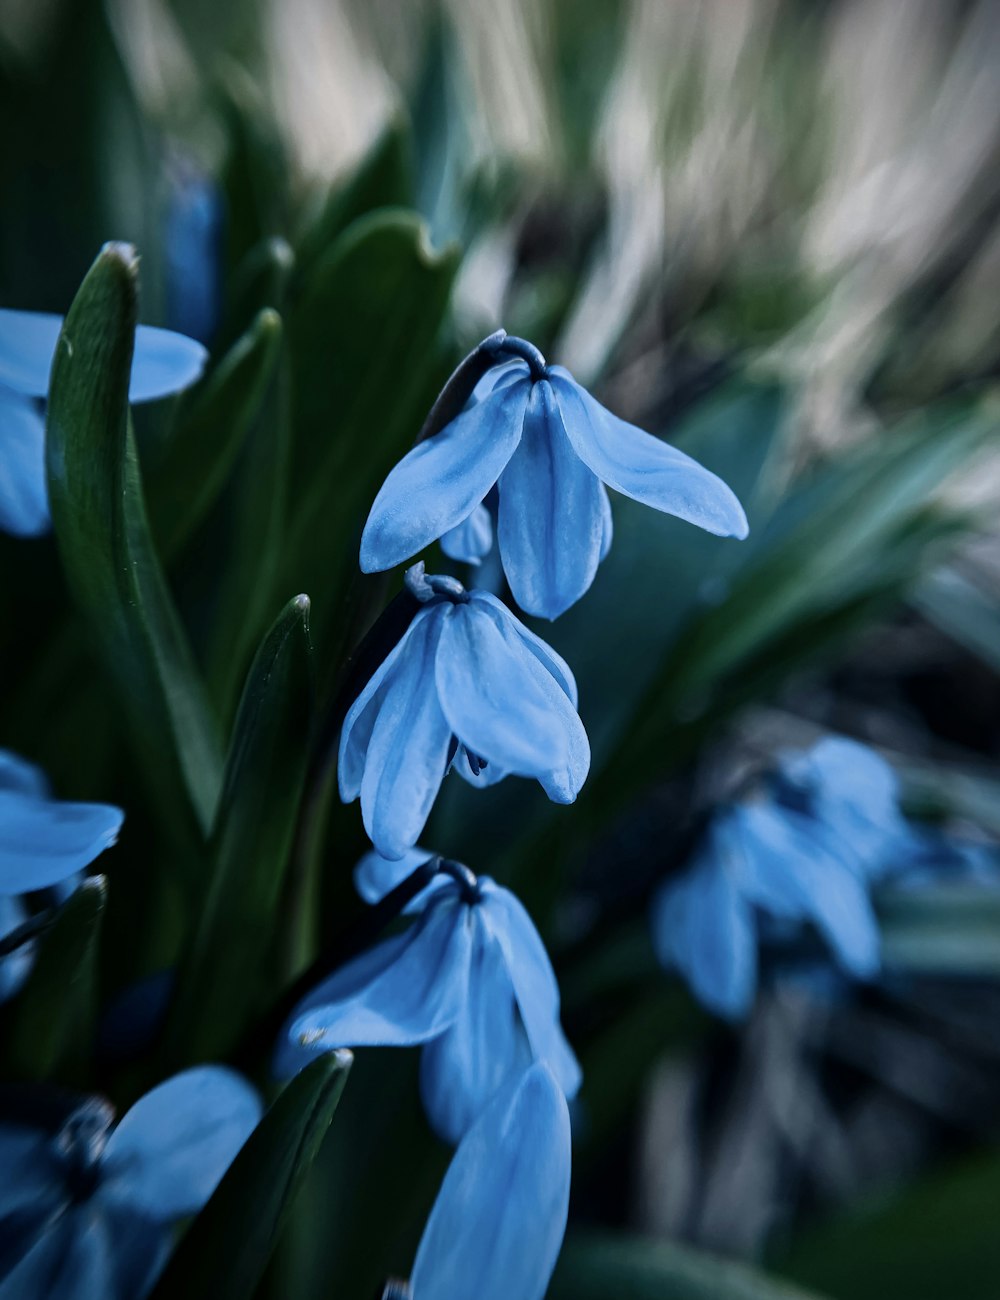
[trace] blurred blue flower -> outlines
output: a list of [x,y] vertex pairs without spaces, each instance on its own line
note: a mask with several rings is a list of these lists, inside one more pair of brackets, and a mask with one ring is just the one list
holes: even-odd
[[450,765],[474,785],[492,784],[510,773],[539,779],[550,799],[567,804],[575,799],[588,773],[591,749],[576,710],[576,685],[568,666],[551,648],[522,625],[498,599],[483,591],[466,592],[453,578],[425,577],[421,564],[410,570],[406,581],[428,601],[348,711],[341,734],[338,771],[340,794],[346,803],[360,796],[365,829],[382,856],[397,859],[416,843]]
[[470,404],[438,433],[417,444],[391,472],[375,500],[363,533],[360,558],[364,572],[386,570],[412,557],[438,538],[446,538],[446,554],[473,562],[482,557],[488,538],[482,504],[495,484],[498,490],[497,534],[504,571],[517,604],[528,613],[553,619],[575,603],[589,588],[611,541],[611,509],[605,486],[720,535],[745,537],[748,530],[744,510],[730,489],[718,477],[675,448],[612,415],[582,388],[562,366],[546,366],[536,348],[508,338],[504,347],[520,346],[524,356],[498,364],[480,383]]
[[214,178],[188,157],[177,155],[168,168],[170,187],[165,219],[164,253],[166,265],[167,321],[175,330],[204,342],[210,341],[218,323],[221,300],[220,272],[222,259],[223,209],[221,192]]
[[[44,444],[45,422],[39,399],[47,397],[50,372],[63,318],[56,315],[0,309],[0,529],[17,536],[37,536],[47,531],[50,524],[47,493]],[[141,326],[137,328],[129,397],[133,403],[154,400],[183,390],[199,379],[207,359],[206,349],[192,339],[163,329]]]
[[560,1088],[544,1065],[533,1065],[515,1086],[498,1093],[463,1137],[447,1171],[419,1244],[411,1280],[413,1300],[543,1300],[558,1256],[566,1226],[571,1175],[571,1137],[568,1109]]
[[45,775],[36,767],[8,751],[0,750],[0,894],[14,895],[55,886],[83,869],[116,840],[124,818],[120,809],[104,804],[63,802],[52,798]]
[[[283,1078],[306,1066],[316,1054],[336,1047],[424,1045],[421,1066],[421,1092],[431,1124],[443,1139],[456,1143],[496,1091],[524,1072],[534,1060],[546,1062],[567,1097],[577,1094],[581,1073],[559,1023],[559,990],[546,951],[526,910],[510,892],[463,869],[459,879],[440,872],[431,888],[414,900],[417,919],[404,933],[390,937],[340,968],[297,1006],[280,1038],[275,1064],[277,1074]],[[358,873],[368,877],[361,892],[375,899],[406,877],[419,862],[380,864],[370,855]]]
[[261,1108],[255,1091],[240,1076],[220,1067],[203,1066],[180,1073],[143,1096],[114,1127],[112,1107],[97,1097],[82,1102],[56,1134],[0,1119],[0,1295],[0,1300],[46,1295],[61,1300],[127,1300],[147,1294],[169,1252],[174,1221],[201,1209],[260,1118]]

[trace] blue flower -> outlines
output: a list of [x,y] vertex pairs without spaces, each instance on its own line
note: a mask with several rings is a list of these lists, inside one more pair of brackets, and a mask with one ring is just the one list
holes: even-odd
[[[465,869],[454,868],[457,878],[441,872],[413,904],[418,917],[406,932],[390,937],[345,965],[317,987],[293,1012],[280,1041],[274,1069],[282,1078],[306,1066],[315,1054],[337,1047],[424,1045],[421,1064],[421,1092],[431,1124],[443,1139],[456,1143],[495,1093],[537,1061],[544,1061],[567,1096],[575,1096],[580,1084],[580,1069],[559,1025],[559,991],[546,951],[525,909],[512,894],[484,876],[477,880]],[[398,883],[420,862],[384,864],[369,858],[365,891],[373,899]]]
[[[45,422],[38,400],[47,397],[50,371],[63,318],[55,315],[0,309],[0,530],[19,536],[37,536],[47,531],[50,525],[45,468],[44,440]],[[202,345],[184,336],[158,328],[138,326],[129,396],[132,402],[150,401],[181,391],[199,379],[208,356]]]
[[176,330],[205,342],[211,339],[218,323],[221,295],[220,281],[224,217],[221,192],[214,178],[186,156],[177,156],[168,168],[170,187],[165,219],[164,252],[166,266],[167,320]]
[[682,874],[665,882],[653,897],[652,920],[654,943],[662,965],[681,971],[700,1000],[713,1012],[732,1019],[747,1014],[756,993],[759,939],[767,923],[813,925],[831,948],[840,967],[859,981],[873,978],[879,968],[879,933],[865,877],[856,861],[831,840],[824,827],[805,814],[768,800],[730,806],[715,816],[692,861]]
[[7,751],[0,750],[0,895],[14,895],[56,886],[84,868],[116,840],[125,815],[119,808],[103,804],[63,802],[52,798],[45,775],[39,769]]
[[0,1300],[47,1295],[62,1300],[131,1300],[148,1292],[170,1249],[172,1223],[201,1209],[258,1121],[261,1109],[255,1090],[230,1070],[205,1065],[176,1075],[141,1098],[114,1128],[112,1107],[98,1097],[84,1101],[55,1134],[36,1127],[0,1120],[0,1292]]
[[532,346],[507,338],[503,347],[519,347],[523,355],[496,366],[479,385],[472,401],[438,433],[419,443],[390,473],[374,503],[362,536],[360,559],[364,572],[390,569],[442,537],[449,556],[474,560],[481,557],[488,538],[482,504],[495,485],[498,491],[497,530],[503,568],[518,605],[528,613],[553,619],[575,603],[589,588],[611,541],[611,509],[605,486],[720,535],[745,537],[747,518],[733,493],[718,477],[675,448],[610,414],[560,366],[548,366]]
[[428,601],[348,711],[341,734],[338,771],[340,794],[346,803],[360,796],[365,830],[383,857],[398,858],[414,845],[423,828],[444,777],[452,764],[473,785],[491,784],[510,774],[537,778],[552,800],[567,804],[575,799],[589,771],[590,748],[576,709],[576,685],[568,666],[551,648],[522,625],[498,599],[483,591],[466,592],[453,578],[425,577],[421,564],[408,571],[407,583]]
[[571,1174],[571,1136],[567,1104],[558,1085],[544,1065],[534,1065],[521,1078],[516,1087],[499,1092],[462,1139],[445,1176],[418,1247],[411,1280],[413,1300],[536,1300],[544,1297],[562,1244],[567,1217]]

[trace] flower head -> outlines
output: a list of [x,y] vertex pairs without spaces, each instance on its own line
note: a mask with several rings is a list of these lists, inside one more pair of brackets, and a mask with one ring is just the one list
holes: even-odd
[[254,1089],[229,1070],[207,1065],[180,1073],[143,1096],[114,1127],[112,1108],[100,1098],[84,1099],[55,1134],[37,1127],[0,1120],[0,1163],[5,1171],[0,1196],[0,1296],[118,1297],[122,1300],[147,1293],[170,1248],[172,1222],[201,1209],[259,1119],[261,1107]]
[[36,767],[8,751],[0,751],[0,894],[14,895],[55,886],[84,868],[116,840],[124,818],[122,810],[109,805],[60,801],[52,798],[45,775]]
[[[508,890],[463,869],[435,876],[432,887],[414,899],[415,922],[404,933],[390,937],[336,971],[295,1008],[279,1043],[275,1072],[284,1077],[304,1067],[316,1053],[344,1046],[405,1046],[425,1044],[421,1064],[421,1091],[431,1123],[442,1138],[457,1142],[496,1091],[524,1072],[534,1060],[545,1062],[568,1097],[576,1095],[581,1072],[559,1024],[559,991],[546,951],[525,909]],[[370,855],[359,873],[368,877],[366,896],[377,897],[409,873],[397,864],[380,864]]]
[[547,1290],[565,1232],[571,1175],[571,1139],[568,1109],[560,1087],[544,1065],[535,1064],[513,1086],[499,1091],[465,1134],[449,1166],[419,1244],[411,1280],[413,1300],[508,1300],[541,1300]]
[[360,796],[365,829],[382,856],[398,859],[417,842],[446,772],[453,766],[472,784],[484,786],[511,774],[537,778],[551,799],[563,803],[573,802],[589,771],[590,747],[576,710],[576,685],[568,666],[551,648],[522,625],[498,599],[483,591],[466,592],[453,578],[426,577],[420,564],[409,571],[408,580],[427,602],[348,711],[341,734],[338,775],[341,797],[346,803]]
[[586,593],[611,543],[611,514],[606,486],[719,535],[745,537],[746,517],[733,492],[716,476],[679,450],[610,414],[560,366],[546,366],[537,350],[519,340],[504,339],[500,346],[518,351],[513,360],[498,353],[498,363],[478,385],[470,403],[439,432],[419,443],[389,474],[373,505],[361,541],[361,568],[367,572],[391,569],[442,537],[448,555],[478,560],[490,539],[481,504],[496,485],[498,542],[504,571],[515,599],[527,613],[554,619]]
[[[50,525],[45,470],[45,420],[38,401],[48,395],[50,369],[64,318],[56,315],[0,309],[0,529],[18,536],[37,536],[47,531]],[[200,344],[180,334],[152,327],[137,327],[129,397],[133,403],[154,400],[186,389],[200,377],[208,355]]]

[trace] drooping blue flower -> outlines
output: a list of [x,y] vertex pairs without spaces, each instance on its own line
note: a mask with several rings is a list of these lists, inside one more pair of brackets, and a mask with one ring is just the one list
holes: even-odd
[[0,750],[0,894],[15,895],[55,886],[83,869],[116,840],[124,818],[122,810],[109,805],[60,801],[53,798],[44,774],[36,767],[8,751]]
[[[44,444],[45,422],[40,403],[48,394],[50,372],[63,318],[57,315],[0,309],[0,529],[17,536],[37,536],[47,531],[50,524],[46,483]],[[184,390],[201,376],[208,354],[200,344],[180,334],[152,327],[137,327],[129,397],[133,403],[153,400]]]
[[203,1066],[180,1073],[143,1096],[114,1127],[112,1107],[100,1098],[85,1099],[57,1133],[0,1120],[0,1300],[47,1295],[60,1300],[132,1300],[147,1294],[170,1250],[172,1223],[201,1209],[260,1118],[261,1106],[255,1091],[237,1074],[219,1067]]
[[719,535],[745,537],[748,525],[741,505],[726,484],[683,452],[610,414],[560,366],[548,366],[533,346],[507,337],[502,345],[508,352],[479,385],[471,402],[439,432],[419,443],[389,474],[373,505],[362,536],[360,560],[365,573],[389,569],[415,555],[437,539],[447,537],[447,554],[474,561],[482,556],[487,537],[482,504],[495,485],[498,490],[497,533],[503,568],[515,599],[525,612],[552,619],[567,609],[587,591],[611,542],[611,512],[606,486]]
[[[546,951],[525,909],[508,890],[464,870],[457,879],[442,872],[410,906],[418,917],[406,932],[390,937],[337,970],[296,1007],[280,1039],[274,1068],[282,1078],[302,1069],[318,1053],[337,1047],[424,1045],[421,1064],[421,1092],[431,1124],[443,1139],[456,1143],[492,1096],[536,1061],[546,1062],[567,1097],[575,1096],[580,1084],[580,1069],[559,1022],[559,990]],[[369,857],[364,894],[376,899],[410,873],[409,864],[379,864]]]
[[341,734],[338,774],[341,798],[347,803],[360,796],[365,830],[383,857],[398,858],[417,842],[446,772],[453,766],[473,785],[491,784],[510,774],[537,778],[552,801],[573,802],[589,772],[590,746],[576,710],[576,684],[566,663],[543,641],[533,634],[492,594],[466,590],[451,577],[426,577],[421,564],[408,571],[407,582],[426,603],[348,711]]
[[571,1137],[568,1110],[561,1088],[543,1065],[536,1064],[524,1073],[515,1087],[499,1091],[462,1139],[445,1176],[418,1247],[411,1280],[413,1300],[536,1300],[542,1300],[553,1272],[565,1232],[571,1176]]

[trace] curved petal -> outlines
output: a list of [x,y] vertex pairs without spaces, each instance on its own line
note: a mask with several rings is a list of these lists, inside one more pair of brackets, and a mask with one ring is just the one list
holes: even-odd
[[487,878],[480,878],[483,900],[480,906],[503,952],[518,1007],[534,1057],[548,1065],[567,1098],[572,1099],[578,1092],[582,1078],[580,1066],[565,1037],[560,1022],[560,995],[557,981],[544,945],[528,913],[516,896]]
[[63,323],[63,316],[46,313],[0,309],[0,383],[26,396],[41,398],[47,397],[51,367],[57,342]]
[[241,1076],[226,1068],[202,1065],[177,1074],[143,1096],[126,1113],[109,1138],[102,1157],[101,1198],[162,1223],[201,1209],[257,1124],[263,1109],[257,1093]]
[[154,400],[181,392],[192,385],[201,377],[208,359],[208,352],[202,344],[180,333],[160,328],[140,325],[136,331],[134,352],[129,392],[129,402],[138,403]]
[[500,1091],[465,1135],[447,1171],[420,1242],[411,1280],[415,1300],[511,1300],[543,1300],[559,1252],[567,1219],[571,1166],[571,1139],[567,1104],[558,1086],[544,1067],[537,1064],[525,1073],[516,1089]]
[[51,788],[44,772],[40,767],[22,758],[12,751],[0,749],[0,791],[9,790],[42,799],[49,799],[51,795]]
[[380,855],[398,860],[419,838],[447,769],[452,730],[440,706],[435,689],[434,665],[439,643],[452,606],[444,605],[432,608],[430,617],[413,626],[404,650],[386,684],[370,735],[361,785],[361,806],[365,829]]
[[603,562],[609,553],[612,545],[614,532],[612,508],[608,494],[602,483],[602,537],[599,558],[599,562]]
[[687,521],[718,535],[744,538],[749,531],[744,510],[733,492],[720,478],[671,445],[615,417],[602,406],[561,367],[551,367],[550,372],[563,414],[565,430],[579,458],[608,486],[647,505]]
[[513,1081],[533,1063],[530,1047],[516,1010],[514,992],[504,952],[484,920],[482,905],[472,909],[472,938],[466,997],[456,1021],[446,1033],[426,1044],[421,1055],[420,1082],[422,1099],[430,1124],[441,1139],[455,1145],[502,1086]]
[[[370,904],[376,904],[417,869],[435,855],[419,846],[414,846],[396,860],[387,859],[374,850],[366,853],[354,868],[353,879],[356,891],[363,900]],[[448,886],[450,882],[447,875],[440,873],[434,875],[423,890],[412,898],[403,910],[403,915],[421,912],[430,894]]]
[[[0,310],[0,383],[32,397],[47,397],[52,362],[64,317],[45,313]],[[208,357],[206,349],[194,340],[169,330],[140,325],[136,331],[129,397],[133,403],[152,400],[186,389],[200,377]]]
[[65,1196],[62,1171],[52,1151],[50,1136],[43,1131],[19,1125],[1,1124],[0,1129],[0,1169],[4,1170],[0,1183],[0,1259],[4,1256],[5,1236],[2,1224],[15,1212],[39,1209],[48,1215]]
[[532,385],[521,441],[499,479],[498,541],[504,570],[517,604],[530,614],[554,620],[588,591],[598,568],[604,529],[603,484],[580,459],[567,438],[555,393],[544,379]]
[[431,607],[419,610],[399,641],[379,666],[347,712],[341,731],[338,759],[338,783],[341,800],[349,803],[360,795],[366,755],[373,728],[393,670],[403,654],[408,640],[422,622],[433,616]]
[[504,634],[493,615],[479,601],[453,607],[453,611],[443,630],[436,663],[436,680],[441,706],[453,732],[471,751],[515,774],[537,777],[553,800],[570,803],[576,796],[589,769],[589,746],[583,726],[563,689],[535,654],[511,628]]
[[464,521],[451,529],[441,537],[440,543],[443,553],[453,560],[479,566],[483,558],[492,550],[493,540],[493,527],[489,509],[481,502]]
[[508,607],[493,594],[483,590],[475,590],[470,593],[470,601],[489,611],[502,635],[506,638],[514,633],[556,680],[574,707],[578,705],[578,690],[574,675],[568,664],[548,643],[538,636],[512,614]]
[[757,984],[757,934],[752,910],[723,866],[701,858],[683,876],[667,881],[654,896],[651,915],[654,945],[661,964],[680,971],[704,1005],[717,1014],[730,1019],[745,1017],[752,1004]]
[[121,810],[107,805],[50,801],[0,789],[0,893],[23,893],[53,885],[85,867],[116,840],[124,815]]
[[362,535],[360,561],[363,572],[374,572],[391,568],[412,556],[468,518],[495,483],[519,443],[531,381],[522,378],[467,407],[438,434],[418,444],[391,471],[374,502]]
[[49,530],[51,522],[49,511],[45,461],[45,421],[32,399],[0,387],[0,529],[18,537],[40,536]]
[[318,1054],[339,1047],[378,1046],[410,1046],[438,1036],[454,1023],[465,1000],[470,954],[469,910],[454,889],[440,892],[406,933],[392,936],[343,966],[314,990],[293,1013],[279,1040],[274,1070],[281,1078],[294,1073]]

